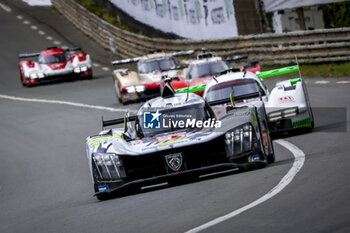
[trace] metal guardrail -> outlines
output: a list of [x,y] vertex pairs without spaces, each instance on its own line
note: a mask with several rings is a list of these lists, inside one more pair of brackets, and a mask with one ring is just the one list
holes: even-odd
[[294,55],[297,55],[300,63],[307,64],[327,62],[339,62],[350,61],[350,28],[325,29],[321,30],[289,32],[290,33],[276,34],[272,33],[257,35],[240,36],[232,39],[195,41],[186,39],[178,39],[174,40],[157,38],[151,38],[134,33],[119,29],[98,17],[73,0],[52,0],[53,5],[70,21],[83,32],[92,38],[105,48],[114,52],[118,58],[123,58],[136,57],[145,54],[146,52],[156,48],[166,51],[175,51],[205,48],[219,56],[233,56],[247,53],[251,58],[258,59],[262,65],[279,65],[294,64]]

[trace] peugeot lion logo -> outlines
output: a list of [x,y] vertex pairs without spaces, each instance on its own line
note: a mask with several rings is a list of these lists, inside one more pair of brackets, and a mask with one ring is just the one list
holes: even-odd
[[167,162],[168,167],[174,171],[178,171],[181,167],[182,163],[182,157],[181,153],[175,153],[177,154],[173,154],[167,155],[165,156],[166,164]]

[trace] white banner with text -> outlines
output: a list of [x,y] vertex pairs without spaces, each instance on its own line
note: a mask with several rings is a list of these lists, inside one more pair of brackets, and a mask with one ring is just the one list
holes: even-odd
[[237,27],[233,3],[233,0],[121,0],[109,0],[116,6],[140,22],[148,25],[158,30],[169,33],[173,33],[182,37],[195,40],[210,39],[219,39],[230,38],[238,36],[238,32]]

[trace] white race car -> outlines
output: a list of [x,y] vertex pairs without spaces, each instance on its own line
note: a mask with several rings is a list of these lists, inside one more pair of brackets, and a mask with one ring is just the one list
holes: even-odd
[[221,72],[221,75],[210,81],[206,86],[203,96],[212,107],[214,111],[219,118],[226,114],[226,109],[228,106],[253,105],[258,102],[264,103],[269,126],[270,132],[278,132],[287,131],[298,128],[307,128],[312,129],[314,126],[314,119],[305,83],[301,77],[291,79],[277,83],[270,93],[261,79],[265,78],[299,71],[299,66],[292,66],[274,70],[263,72],[257,75],[250,72],[241,72],[236,69],[229,69]]
[[21,82],[23,86],[29,86],[53,80],[57,79],[68,78],[92,78],[92,69],[90,55],[84,52],[79,48],[70,48],[65,50],[60,48],[54,47],[50,47],[41,52],[33,53],[25,53],[19,54],[19,58],[23,59],[31,57],[38,57],[38,61],[25,60],[21,60],[19,63],[20,74]]

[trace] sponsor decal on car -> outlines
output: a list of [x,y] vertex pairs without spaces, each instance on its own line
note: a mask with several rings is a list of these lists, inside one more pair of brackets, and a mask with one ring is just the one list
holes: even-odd
[[285,97],[280,97],[279,100],[280,103],[286,103],[295,102],[294,97],[290,96],[283,96]]
[[105,192],[109,190],[109,189],[108,185],[104,185],[102,186],[98,186],[98,191],[101,192]]
[[92,146],[99,147],[100,143],[108,140],[120,138],[118,139],[122,138],[121,137],[117,135],[112,135],[114,136],[104,136],[96,137],[88,139],[88,142],[87,143]]
[[254,162],[260,160],[260,156],[258,155],[253,155],[248,157],[248,162]]
[[175,142],[181,140],[187,139],[187,136],[185,132],[183,133],[172,135],[167,136],[158,138],[156,140],[157,144],[158,142],[160,146],[163,146],[167,144]]

